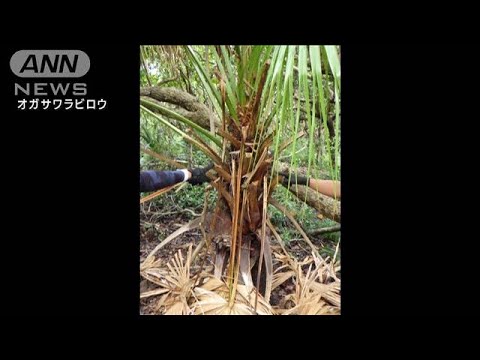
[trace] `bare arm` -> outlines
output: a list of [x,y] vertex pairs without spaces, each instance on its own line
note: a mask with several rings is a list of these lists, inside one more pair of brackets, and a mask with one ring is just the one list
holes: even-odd
[[[340,188],[341,188],[340,181],[329,180],[325,180],[309,178],[302,176],[297,176],[296,178],[294,174],[290,174],[280,173],[283,177],[282,184],[287,187],[293,184],[308,186],[312,189],[322,194],[339,200],[341,199]],[[290,175],[290,181],[288,180]]]
[[327,196],[340,200],[341,198],[340,187],[341,189],[340,182],[341,181],[326,180],[314,179],[310,179],[309,182],[309,186],[310,188],[319,192]]

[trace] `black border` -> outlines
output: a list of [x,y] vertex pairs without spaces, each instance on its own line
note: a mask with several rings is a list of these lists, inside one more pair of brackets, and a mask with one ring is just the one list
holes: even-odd
[[[474,295],[474,285],[477,280],[475,236],[463,231],[476,223],[475,214],[457,200],[469,195],[476,185],[466,186],[472,177],[466,175],[463,157],[475,152],[475,139],[469,140],[468,119],[475,119],[469,112],[475,103],[475,92],[470,90],[477,64],[472,45],[382,44],[358,45],[332,39],[305,38],[293,39],[295,31],[272,33],[273,38],[263,42],[261,38],[225,39],[220,31],[213,37],[201,38],[198,31],[188,39],[145,39],[117,45],[53,44],[18,44],[1,47],[2,109],[3,226],[2,247],[0,254],[1,311],[7,315],[124,315],[139,319],[138,163],[139,45],[147,43],[342,43],[342,315],[426,315],[478,313],[478,295]],[[108,111],[94,113],[20,113],[14,107],[13,84],[16,79],[9,69],[10,56],[18,49],[65,48],[81,49],[91,56],[92,68],[86,77],[91,95],[108,98]]]

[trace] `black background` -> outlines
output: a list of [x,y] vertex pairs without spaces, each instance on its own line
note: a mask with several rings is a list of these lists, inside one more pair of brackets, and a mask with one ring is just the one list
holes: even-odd
[[[93,46],[78,44],[59,45],[51,44],[24,44],[2,50],[2,72],[8,81],[2,81],[2,109],[5,113],[2,135],[9,143],[3,142],[4,195],[10,198],[4,212],[8,220],[2,221],[4,229],[1,254],[2,312],[9,314],[92,315],[136,315],[138,311],[138,268],[139,240],[138,236],[139,106],[139,65],[138,46],[134,44]],[[14,95],[14,81],[26,81],[16,78],[9,69],[10,56],[16,51],[22,49],[66,49],[81,49],[88,54],[91,64],[88,74],[77,81],[87,83],[88,89],[87,98],[107,99],[107,108],[101,111],[16,111],[17,100]]]
[[[1,49],[2,95],[2,240],[0,254],[1,312],[7,315],[120,315],[139,317],[139,214],[138,210],[139,132],[139,42],[121,45],[49,44],[19,44]],[[475,144],[469,140],[466,125],[475,118],[468,112],[477,99],[468,86],[472,81],[476,62],[471,46],[394,44],[390,45],[357,45],[342,43],[342,315],[412,315],[470,314],[478,311],[476,252],[473,247],[478,236],[467,232],[475,222],[475,210],[469,211],[460,201],[473,195],[472,177],[466,175],[465,157],[475,151]],[[91,70],[81,81],[88,83],[88,97],[108,100],[107,110],[99,111],[18,111],[13,82],[18,80],[9,69],[10,56],[18,49],[81,49],[90,56]]]

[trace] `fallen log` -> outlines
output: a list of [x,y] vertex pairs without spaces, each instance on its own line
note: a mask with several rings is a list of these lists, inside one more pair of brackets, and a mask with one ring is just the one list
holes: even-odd
[[299,198],[302,202],[304,201],[310,206],[316,209],[319,213],[325,217],[337,222],[340,223],[340,215],[341,211],[340,206],[340,202],[319,193],[305,186],[301,185],[294,185],[289,188],[289,191]]

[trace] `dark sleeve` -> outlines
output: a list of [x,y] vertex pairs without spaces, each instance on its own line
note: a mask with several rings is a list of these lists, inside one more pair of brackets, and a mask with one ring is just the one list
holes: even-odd
[[140,192],[149,192],[159,190],[166,187],[173,185],[182,181],[186,178],[184,172],[176,170],[178,171],[144,171],[140,172]]

